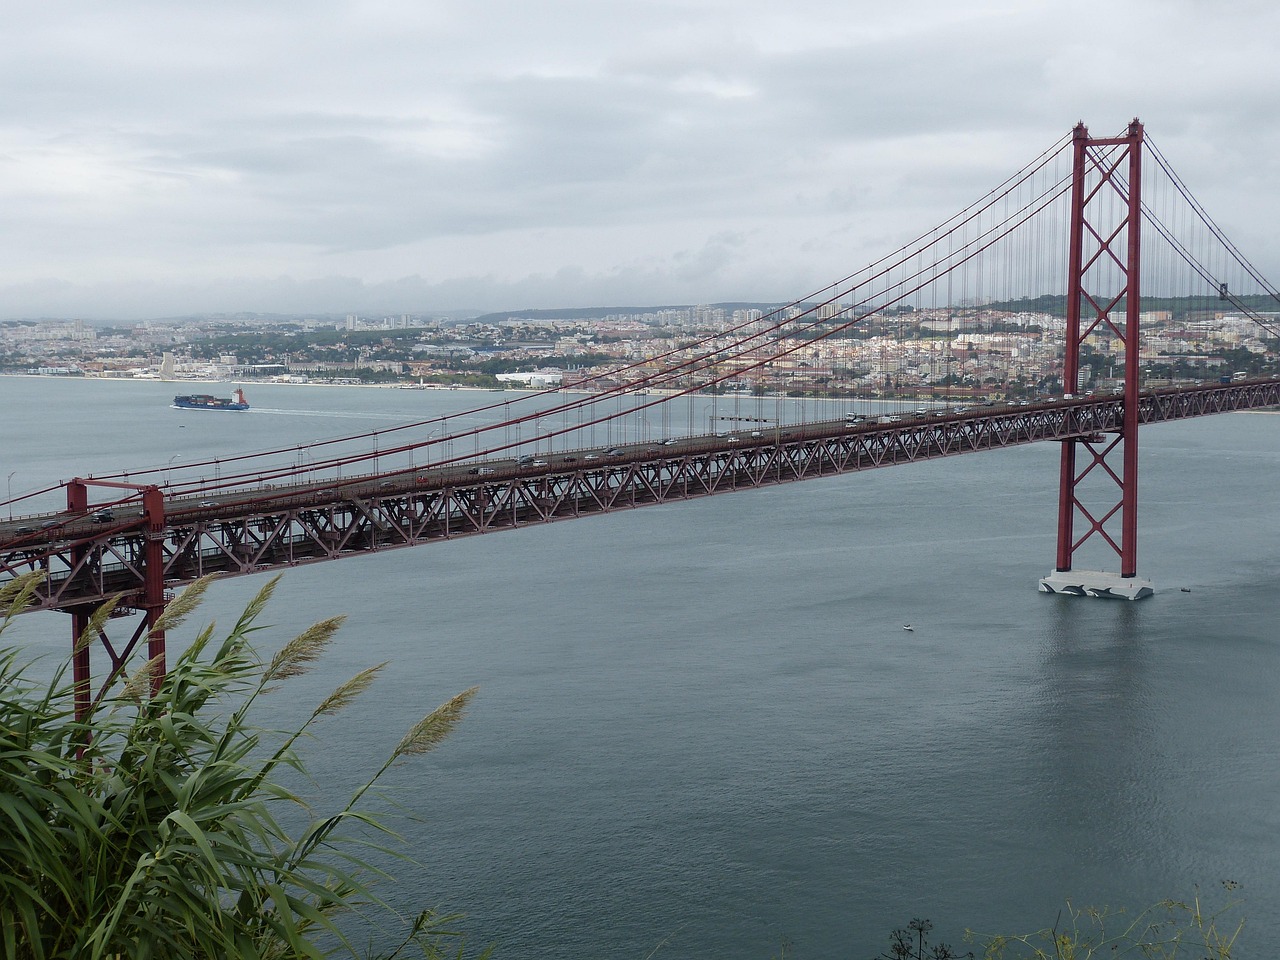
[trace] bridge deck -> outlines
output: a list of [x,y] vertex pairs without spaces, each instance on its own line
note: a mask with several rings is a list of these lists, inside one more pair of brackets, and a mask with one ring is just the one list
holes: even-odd
[[[1120,396],[1098,396],[1019,406],[978,406],[968,411],[861,422],[831,421],[559,453],[541,458],[476,461],[304,486],[253,487],[219,495],[216,501],[193,497],[165,500],[162,515],[146,517],[140,502],[117,507],[108,515],[55,513],[0,523],[0,583],[33,569],[49,575],[29,609],[77,609],[123,593],[125,607],[141,605],[145,583],[146,544],[161,541],[165,588],[177,587],[207,574],[234,576],[666,502],[1046,440],[1076,439],[1098,444],[1122,427],[1124,403]],[[1140,397],[1140,422],[1152,423],[1280,404],[1280,381],[1264,380],[1148,392]]]

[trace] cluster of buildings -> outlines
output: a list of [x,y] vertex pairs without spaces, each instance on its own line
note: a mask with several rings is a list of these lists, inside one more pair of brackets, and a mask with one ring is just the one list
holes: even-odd
[[[583,310],[495,315],[469,319],[397,317],[187,319],[101,327],[78,319],[0,322],[0,372],[156,379],[399,382],[411,385],[601,386],[646,380],[677,389],[881,396],[898,395],[1016,396],[1062,391],[1065,320],[1050,313],[977,307],[886,311],[855,322],[855,308],[830,306],[808,312],[792,306],[786,314],[761,306],[703,306],[617,312]],[[1276,362],[1275,345],[1251,318],[1235,313],[1153,311],[1143,315],[1140,363],[1149,383],[1212,377],[1244,365],[1270,373]],[[1114,389],[1123,377],[1123,343],[1104,326],[1085,342],[1079,388]]]

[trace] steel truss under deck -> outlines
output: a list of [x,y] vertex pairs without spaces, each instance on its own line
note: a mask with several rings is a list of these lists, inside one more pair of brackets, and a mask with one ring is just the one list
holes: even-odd
[[[168,591],[206,575],[236,576],[580,517],[1045,440],[1071,440],[1099,450],[1113,444],[1125,425],[1125,403],[1119,395],[1031,406],[849,428],[837,423],[801,426],[737,443],[711,437],[676,455],[655,454],[596,462],[514,468],[463,483],[399,474],[392,489],[372,477],[317,489],[260,492],[190,516],[176,513],[156,523],[145,517],[73,539],[32,540],[0,546],[0,582],[37,568],[48,573],[30,608],[80,611],[122,594],[121,609],[148,610],[156,607],[156,583]],[[1280,404],[1280,381],[1261,381],[1141,394],[1136,411],[1139,423],[1152,423]],[[148,567],[157,560],[163,575],[157,579]]]

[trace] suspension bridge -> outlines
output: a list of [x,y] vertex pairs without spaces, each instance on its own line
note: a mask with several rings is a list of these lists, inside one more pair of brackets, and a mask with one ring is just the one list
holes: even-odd
[[[1135,120],[1117,136],[1095,137],[1082,124],[980,200],[883,258],[803,298],[591,375],[573,387],[506,395],[468,411],[297,447],[73,479],[4,501],[9,520],[0,522],[0,584],[36,570],[43,576],[25,609],[65,611],[77,639],[92,627],[98,644],[77,644],[73,675],[82,709],[91,699],[90,646],[104,649],[112,678],[142,643],[163,671],[165,634],[156,626],[175,589],[200,577],[242,575],[657,504],[1047,440],[1061,444],[1056,557],[1040,588],[1048,592],[1139,599],[1152,593],[1150,582],[1137,576],[1138,438],[1140,425],[1280,405],[1280,379],[1212,368],[1203,330],[1229,317],[1236,340],[1264,353],[1280,334],[1280,295],[1221,231]],[[1054,367],[1053,392],[1017,398],[1007,384],[977,381],[976,344]],[[1155,356],[1140,342],[1141,327],[1156,322],[1203,375],[1156,385],[1144,372]],[[840,363],[859,369],[862,390],[833,402],[814,370]],[[139,622],[115,642],[91,613],[111,597]],[[1002,343],[998,331],[977,339],[979,314],[1035,332]]]

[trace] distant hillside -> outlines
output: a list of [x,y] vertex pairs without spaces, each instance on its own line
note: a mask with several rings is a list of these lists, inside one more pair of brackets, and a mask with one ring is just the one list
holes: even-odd
[[[1280,305],[1271,297],[1264,295],[1246,295],[1234,296],[1230,302],[1211,295],[1205,296],[1164,297],[1144,295],[1141,300],[1141,310],[1146,311],[1168,311],[1178,320],[1198,312],[1206,311],[1236,312],[1242,307],[1257,312],[1274,312]],[[1066,297],[1062,293],[1007,301],[994,301],[982,304],[982,308],[1014,312],[1039,312],[1061,317],[1066,315]],[[1123,315],[1124,303],[1123,298],[1116,305],[1113,315]]]
[[490,313],[474,317],[468,322],[487,323],[497,323],[507,320],[523,319],[540,320],[581,320],[613,316],[641,315],[673,310],[690,310],[699,307],[719,308],[730,312],[742,309],[758,309],[767,312],[781,305],[776,303],[734,302],[720,303],[637,306],[620,306],[576,308],[530,309]]

